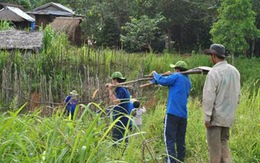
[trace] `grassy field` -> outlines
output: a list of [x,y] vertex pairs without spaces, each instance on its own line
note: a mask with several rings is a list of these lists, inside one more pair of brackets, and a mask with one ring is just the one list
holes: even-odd
[[[110,135],[110,131],[114,124],[109,117],[103,118],[95,114],[95,110],[105,108],[109,105],[106,92],[104,90],[105,83],[110,81],[109,76],[114,71],[120,71],[126,76],[128,81],[142,77],[154,70],[160,73],[170,70],[169,64],[182,60],[186,61],[190,68],[201,66],[212,66],[207,56],[193,52],[191,55],[171,54],[128,54],[122,51],[108,50],[96,50],[86,47],[71,47],[64,36],[57,36],[50,31],[45,38],[46,45],[41,53],[27,57],[16,51],[14,56],[6,52],[0,52],[0,67],[2,71],[1,80],[1,100],[0,106],[1,110],[0,121],[0,156],[2,162],[86,162],[90,163],[123,162],[135,163],[146,162],[163,162],[165,155],[165,148],[163,140],[163,122],[165,111],[167,88],[153,86],[142,89],[138,88],[141,83],[134,83],[130,93],[148,108],[143,117],[143,129],[135,132],[129,132],[129,142],[127,146],[123,144],[114,149]],[[235,65],[241,73],[242,91],[240,104],[237,113],[235,123],[231,131],[230,146],[234,163],[260,163],[260,117],[260,75],[260,58],[254,58],[236,57]],[[208,151],[205,137],[206,133],[203,121],[203,113],[201,107],[201,97],[205,75],[190,75],[193,85],[188,105],[189,111],[187,135],[187,152],[186,163],[203,163],[208,161]],[[67,117],[63,117],[61,113],[64,108],[61,104],[66,96],[73,88],[79,91],[81,103],[85,104],[84,109],[78,108],[77,120],[72,121]],[[40,96],[38,101],[31,101],[32,94]],[[94,90],[98,90],[96,97],[92,97]],[[38,102],[37,108],[33,103]]]
[[[0,124],[0,137],[1,141],[0,152],[2,162],[132,162],[162,162],[165,155],[163,139],[163,120],[164,116],[165,102],[161,101],[151,108],[144,115],[144,124],[142,129],[134,133],[129,133],[129,143],[126,149],[124,145],[114,148],[111,139],[109,135],[109,131],[114,124],[107,118],[101,118],[90,110],[90,106],[99,107],[97,104],[91,103],[87,105],[81,116],[75,122],[61,116],[58,112],[50,117],[41,117],[37,111],[30,114],[17,114],[24,108],[22,107],[15,112],[10,112],[1,115]],[[260,91],[256,92],[253,96],[248,93],[247,87],[243,87],[241,101],[237,112],[235,124],[231,130],[230,147],[232,152],[233,162],[242,163],[256,163],[260,162],[260,140],[259,136],[260,126]],[[201,103],[198,98],[193,98],[188,102],[189,112],[187,135],[187,153],[186,162],[193,163],[208,162],[208,155],[205,134],[205,128],[203,122],[203,114],[201,108]]]

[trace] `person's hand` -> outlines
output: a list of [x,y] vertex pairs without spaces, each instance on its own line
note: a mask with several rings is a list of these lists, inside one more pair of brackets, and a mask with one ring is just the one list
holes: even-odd
[[154,79],[156,78],[152,78],[151,83],[154,84],[158,84],[156,80]]
[[106,83],[105,85],[108,90],[112,90],[111,89],[113,85],[112,83]]
[[206,128],[212,127],[211,126],[210,121],[205,121],[204,123]]
[[167,71],[162,74],[167,76],[173,73],[171,71]]
[[151,75],[153,76],[154,72],[157,72],[154,70],[148,75],[152,76]]

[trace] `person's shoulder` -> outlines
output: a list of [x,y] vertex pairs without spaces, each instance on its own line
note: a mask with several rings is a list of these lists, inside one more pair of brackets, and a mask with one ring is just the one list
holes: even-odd
[[171,75],[173,75],[172,78],[177,78],[175,79],[179,78],[183,78],[181,79],[187,78],[185,79],[189,78],[189,75],[185,74],[183,74],[180,72],[176,72]]
[[207,74],[207,78],[211,77],[214,78],[217,76],[218,76],[218,75],[221,70],[220,71],[218,67],[213,67]]
[[116,91],[119,92],[129,92],[129,90],[125,87],[117,87]]
[[230,64],[229,63],[229,67],[234,74],[240,75],[240,73],[236,67]]
[[237,71],[238,71],[236,67],[231,64],[228,64],[229,67]]
[[174,78],[182,77],[182,75],[184,75],[179,72],[175,72],[170,75],[169,76],[169,77]]

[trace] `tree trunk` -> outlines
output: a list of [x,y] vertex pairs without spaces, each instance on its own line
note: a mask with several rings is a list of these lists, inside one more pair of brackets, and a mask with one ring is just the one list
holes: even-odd
[[172,43],[171,34],[171,29],[167,29],[167,32],[165,40],[165,48],[169,51],[171,51],[172,47]]

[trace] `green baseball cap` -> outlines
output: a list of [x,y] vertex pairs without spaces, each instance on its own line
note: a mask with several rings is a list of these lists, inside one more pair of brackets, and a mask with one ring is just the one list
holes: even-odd
[[189,66],[185,63],[187,62],[182,61],[178,61],[178,62],[175,63],[177,64],[170,64],[170,67],[173,68],[179,68],[186,69],[187,71],[188,67]]
[[116,79],[116,78],[124,80],[126,80],[125,76],[124,78],[123,75],[122,76],[121,72],[117,71],[113,73],[112,74],[110,78],[112,79]]

